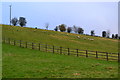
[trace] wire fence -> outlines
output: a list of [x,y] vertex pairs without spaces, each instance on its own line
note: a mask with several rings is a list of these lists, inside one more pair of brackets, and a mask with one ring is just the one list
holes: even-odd
[[61,46],[47,45],[49,44],[38,43],[28,42],[20,40],[16,40],[9,38],[4,38],[6,37],[2,38],[2,42],[5,43],[7,43],[15,46],[19,46],[23,48],[27,48],[37,50],[46,52],[50,52],[54,54],[55,53],[66,55],[71,55],[79,57],[80,56],[92,58],[101,59],[109,61],[116,61],[120,62],[120,60],[119,53],[110,53],[106,52],[94,51],[84,50],[76,49],[66,48]]

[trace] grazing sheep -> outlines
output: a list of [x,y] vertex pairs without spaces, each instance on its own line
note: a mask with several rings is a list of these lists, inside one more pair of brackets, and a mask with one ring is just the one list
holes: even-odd
[[94,41],[94,39],[89,39],[90,41]]
[[77,38],[80,38],[80,36],[77,36]]

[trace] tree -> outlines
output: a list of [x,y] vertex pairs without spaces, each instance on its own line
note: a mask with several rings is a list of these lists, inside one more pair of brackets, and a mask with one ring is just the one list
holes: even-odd
[[59,29],[61,32],[65,32],[66,30],[66,25],[65,24],[61,24],[60,26],[59,24]]
[[115,39],[118,39],[118,34],[115,34]]
[[113,33],[112,35],[112,39],[116,38],[115,37]]
[[50,23],[46,23],[45,26],[46,30],[48,30],[49,24]]
[[83,34],[84,32],[84,30],[83,29],[79,27],[78,30],[78,34]]
[[106,37],[106,31],[103,31],[102,33],[102,37]]
[[120,39],[120,36],[117,38]]
[[110,36],[110,30],[107,30],[106,35],[107,38],[111,37]]
[[91,36],[95,36],[94,30],[91,30]]
[[77,28],[74,24],[73,26],[73,30],[76,34],[78,31],[78,26]]
[[68,26],[67,31],[69,34],[72,30],[72,28],[70,27],[69,28]]
[[19,20],[19,24],[21,27],[25,26],[27,22],[25,18],[24,17],[20,17]]
[[15,27],[18,23],[18,20],[15,16],[14,18],[12,18],[11,22]]
[[58,26],[56,26],[54,30],[57,31],[58,31]]

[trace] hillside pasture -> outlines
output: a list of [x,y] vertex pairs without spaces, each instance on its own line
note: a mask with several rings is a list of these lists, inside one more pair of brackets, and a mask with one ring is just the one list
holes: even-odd
[[[118,53],[118,40],[116,39],[111,39],[99,37],[96,37],[84,35],[69,33],[65,32],[61,32],[49,30],[37,29],[25,27],[13,26],[6,25],[2,25],[2,37],[13,38],[11,39],[17,40],[21,40],[29,42],[38,43],[42,43],[50,45],[61,46],[67,48],[78,49],[85,50],[96,51],[105,52],[114,53]],[[78,35],[81,38],[77,38]],[[90,39],[95,39],[93,40],[88,40]]]

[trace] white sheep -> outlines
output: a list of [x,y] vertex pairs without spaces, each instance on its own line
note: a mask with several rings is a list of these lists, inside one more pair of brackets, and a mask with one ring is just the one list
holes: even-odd
[[94,39],[89,39],[90,41],[94,41]]
[[80,38],[80,36],[77,36],[77,38]]

